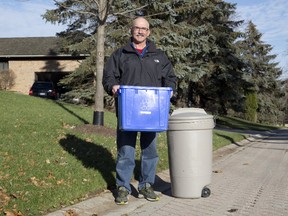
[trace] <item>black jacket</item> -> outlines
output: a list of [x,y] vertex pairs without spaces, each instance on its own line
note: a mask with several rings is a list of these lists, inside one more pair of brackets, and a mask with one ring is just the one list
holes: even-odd
[[123,85],[155,87],[171,87],[175,93],[176,83],[176,79],[171,62],[168,59],[164,52],[156,48],[155,44],[148,40],[148,47],[146,51],[143,55],[143,58],[132,46],[130,42],[125,46],[116,50],[110,57],[106,63],[104,68],[103,79],[102,83],[105,90],[108,94],[112,95],[112,87],[115,85]]

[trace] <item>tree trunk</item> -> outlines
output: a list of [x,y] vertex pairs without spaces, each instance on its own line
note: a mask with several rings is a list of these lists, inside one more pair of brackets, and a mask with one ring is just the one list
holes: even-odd
[[103,126],[104,124],[104,90],[102,84],[103,73],[104,65],[104,56],[105,26],[105,18],[107,11],[106,5],[106,0],[100,0],[99,3],[99,12],[100,12],[99,16],[100,20],[99,22],[100,24],[97,30],[97,37],[96,58],[96,73],[95,75],[96,83],[95,102],[93,120],[93,125],[99,125]]

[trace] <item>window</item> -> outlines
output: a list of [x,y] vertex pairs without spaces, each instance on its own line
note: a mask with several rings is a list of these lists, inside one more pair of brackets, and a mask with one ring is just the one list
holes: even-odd
[[0,71],[2,71],[9,70],[9,67],[8,62],[4,62],[0,61]]

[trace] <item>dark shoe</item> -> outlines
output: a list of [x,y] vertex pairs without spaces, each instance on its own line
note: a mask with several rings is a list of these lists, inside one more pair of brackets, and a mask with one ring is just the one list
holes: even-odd
[[138,197],[141,198],[145,197],[144,198],[150,201],[157,201],[161,198],[157,195],[156,194],[153,189],[149,183],[147,183],[144,185],[146,186],[141,189],[139,189],[139,193]]
[[124,205],[128,204],[128,197],[129,193],[127,189],[124,187],[120,186],[118,189],[117,194],[115,199],[115,203],[118,205]]

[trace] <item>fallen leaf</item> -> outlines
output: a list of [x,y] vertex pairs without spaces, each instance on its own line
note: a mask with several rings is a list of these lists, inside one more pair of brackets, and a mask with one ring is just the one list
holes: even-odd
[[34,185],[38,187],[43,186],[48,184],[46,183],[44,183],[46,182],[42,180],[42,181],[38,179],[35,177],[31,177],[30,180]]
[[22,171],[17,174],[20,176],[24,176],[26,174],[24,173],[26,172]]
[[39,186],[39,180],[36,179],[36,177],[31,177],[30,180],[35,186]]
[[90,138],[86,138],[85,141],[87,142],[91,142],[94,141]]
[[13,210],[9,210],[4,212],[6,216],[23,216],[23,214],[19,211]]
[[239,209],[235,209],[233,208],[227,211],[231,213],[238,211],[237,210]]
[[17,212],[11,211],[4,211],[4,214],[7,216],[17,216]]
[[63,122],[62,124],[63,128],[67,128],[65,129],[69,128],[67,129],[72,129],[76,127],[74,125],[70,125],[66,123]]
[[47,178],[50,179],[55,179],[55,177],[52,172],[49,172]]
[[10,196],[15,199],[18,199],[19,197],[19,196],[15,194],[11,194]]
[[60,179],[62,180],[57,180],[56,184],[59,185],[64,183],[64,179]]
[[223,171],[221,170],[214,170],[213,173],[223,173]]
[[7,195],[4,191],[0,190],[0,204],[1,206],[5,206],[9,203],[10,199],[11,199],[9,195]]
[[76,212],[75,210],[70,209],[66,211],[64,216],[79,216]]

